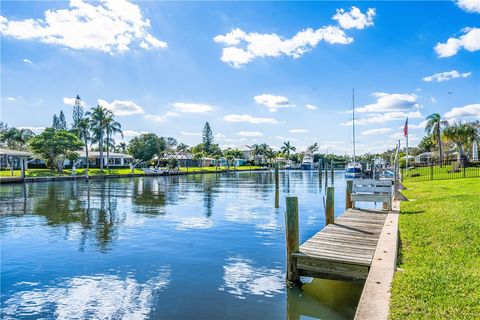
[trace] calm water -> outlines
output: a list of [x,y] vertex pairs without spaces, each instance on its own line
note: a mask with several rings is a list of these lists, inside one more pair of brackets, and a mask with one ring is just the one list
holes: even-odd
[[[317,175],[312,172],[281,172],[280,209],[274,209],[273,174],[269,172],[126,179],[99,181],[58,182],[0,186],[1,256],[1,319],[31,318],[154,319],[287,319],[312,318],[335,319],[352,319],[363,285],[335,281],[315,280],[301,289],[286,289],[284,285],[285,269],[284,223],[285,195],[299,196],[300,216],[300,237],[303,242],[324,226],[322,194]],[[336,175],[336,215],[341,214],[344,207],[344,179],[339,171]]]

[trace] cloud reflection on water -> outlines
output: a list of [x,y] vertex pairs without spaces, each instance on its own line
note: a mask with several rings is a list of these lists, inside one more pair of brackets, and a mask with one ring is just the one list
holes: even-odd
[[1,319],[15,319],[23,317],[54,314],[56,319],[77,319],[81,318],[96,319],[146,319],[150,313],[155,295],[169,285],[170,279],[170,268],[164,267],[153,277],[144,283],[140,283],[130,275],[123,279],[116,275],[106,275],[102,274],[90,276],[79,276],[57,283],[53,287],[41,288],[34,288],[30,290],[18,291],[5,301],[1,315]]
[[225,291],[232,294],[240,299],[246,299],[245,295],[249,294],[256,295],[261,295],[267,297],[272,297],[276,294],[284,293],[284,272],[280,269],[271,269],[264,267],[255,267],[252,260],[232,257],[227,259],[227,262],[224,266],[224,277],[223,275],[224,284],[218,289],[221,291]]

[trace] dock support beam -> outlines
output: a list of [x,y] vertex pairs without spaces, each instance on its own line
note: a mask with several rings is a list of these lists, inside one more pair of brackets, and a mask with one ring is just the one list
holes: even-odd
[[324,165],[325,175],[325,186],[328,186],[328,161],[325,161]]
[[293,286],[299,284],[299,273],[297,267],[297,259],[291,254],[299,252],[299,233],[298,210],[298,197],[286,197],[285,229],[286,235],[287,266],[286,271],[286,281],[288,286]]
[[353,181],[351,180],[347,180],[346,183],[346,194],[345,199],[346,209],[354,208],[353,207],[352,201],[351,199],[351,195],[353,187]]
[[334,222],[334,187],[327,187],[326,190],[326,198],[325,215],[326,225],[335,223]]
[[279,208],[279,167],[278,163],[275,163],[274,176],[275,174],[275,208]]
[[333,186],[334,180],[334,162],[332,159],[331,166],[331,182]]
[[322,166],[323,162],[322,164],[322,159],[319,159],[318,169],[319,179],[319,183],[321,187],[322,183],[322,170],[323,170]]

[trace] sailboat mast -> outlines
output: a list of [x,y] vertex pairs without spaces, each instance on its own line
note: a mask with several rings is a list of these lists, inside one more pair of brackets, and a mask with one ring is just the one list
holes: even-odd
[[354,92],[354,88],[352,88],[352,115],[353,133],[353,160],[354,164],[356,161],[356,157],[355,142],[355,104],[354,99],[355,97]]

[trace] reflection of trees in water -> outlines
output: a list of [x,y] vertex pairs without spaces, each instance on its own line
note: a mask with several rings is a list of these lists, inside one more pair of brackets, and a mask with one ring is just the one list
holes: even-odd
[[135,213],[146,214],[164,214],[164,208],[166,204],[166,186],[164,182],[158,179],[150,179],[135,179],[133,183],[132,203],[135,207],[134,208]]
[[58,184],[54,183],[48,184],[43,197],[37,195],[33,199],[33,213],[45,217],[48,226],[63,226],[66,230],[68,236],[72,228],[80,226],[80,250],[83,251],[90,238],[94,241],[96,246],[103,252],[108,251],[111,241],[118,237],[118,226],[125,221],[125,215],[120,215],[117,211],[117,197],[111,194],[112,189],[109,180],[99,183],[83,182]]

